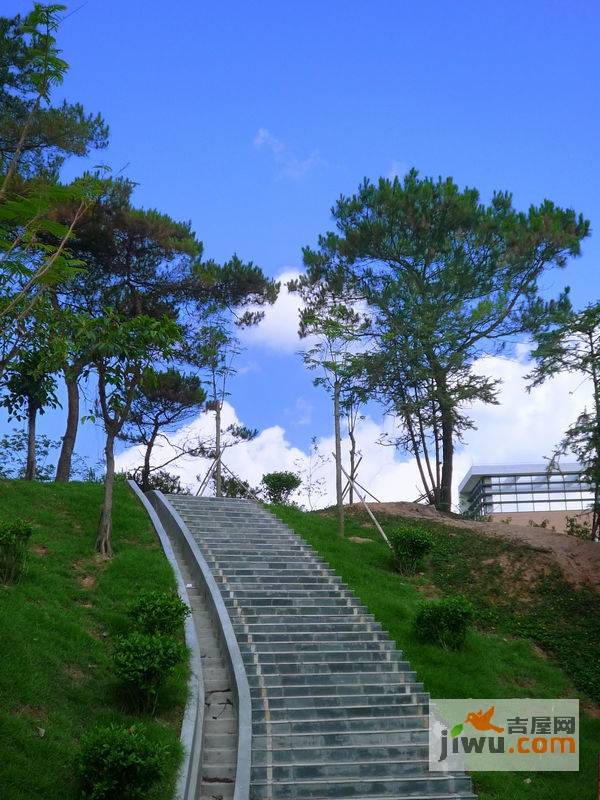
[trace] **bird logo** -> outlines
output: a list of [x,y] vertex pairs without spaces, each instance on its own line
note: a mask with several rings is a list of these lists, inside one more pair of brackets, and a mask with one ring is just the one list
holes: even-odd
[[491,706],[485,713],[480,708],[478,712],[469,712],[463,724],[458,724],[453,727],[451,731],[451,736],[456,736],[460,734],[464,728],[464,724],[469,723],[477,730],[482,732],[491,731],[498,733],[504,732],[504,728],[496,725],[491,721],[495,711],[495,706]]

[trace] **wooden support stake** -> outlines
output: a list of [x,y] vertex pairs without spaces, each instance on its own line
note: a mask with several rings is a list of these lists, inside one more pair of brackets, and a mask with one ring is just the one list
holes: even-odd
[[382,528],[371,511],[364,497],[358,490],[356,487],[356,483],[350,477],[342,465],[340,464],[341,469],[344,474],[348,480],[353,483],[356,493],[361,501],[374,524],[384,540],[391,550],[391,545],[389,540]]

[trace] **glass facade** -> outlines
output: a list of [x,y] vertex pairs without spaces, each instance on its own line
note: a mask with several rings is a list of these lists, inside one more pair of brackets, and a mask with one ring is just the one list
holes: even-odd
[[538,467],[529,467],[520,472],[518,467],[484,468],[477,467],[470,470],[460,487],[461,510],[474,515],[486,515],[495,513],[546,511],[575,511],[587,509],[593,504],[593,486],[581,476],[579,465],[570,465],[559,471],[548,472],[545,464]]

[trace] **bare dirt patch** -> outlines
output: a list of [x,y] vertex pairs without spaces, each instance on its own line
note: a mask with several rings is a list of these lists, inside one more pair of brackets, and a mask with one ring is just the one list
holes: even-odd
[[48,556],[49,549],[45,546],[40,544],[34,543],[31,547],[32,552],[36,555],[42,557]]
[[83,681],[85,677],[85,674],[81,668],[76,665],[64,665],[64,671],[67,676],[76,682],[79,683]]
[[96,576],[89,574],[85,574],[78,577],[78,582],[81,587],[85,589],[91,589],[95,586],[96,582]]
[[[441,513],[431,506],[422,504],[407,502],[387,502],[371,505],[372,510],[388,517],[399,517],[437,522],[446,526],[470,530],[480,534],[502,538],[524,544],[542,554],[547,554],[550,562],[558,563],[562,570],[566,579],[575,586],[587,586],[600,592],[600,543],[581,540],[571,536],[542,528],[493,522],[479,522],[466,520],[454,514]],[[362,514],[362,506],[355,504],[348,508],[348,512]]]
[[45,721],[47,718],[47,714],[45,709],[28,705],[19,705],[11,711],[14,716],[19,716],[26,717],[36,722]]
[[351,536],[350,535],[349,540],[355,543],[360,544],[372,543],[374,541],[372,539],[358,536]]

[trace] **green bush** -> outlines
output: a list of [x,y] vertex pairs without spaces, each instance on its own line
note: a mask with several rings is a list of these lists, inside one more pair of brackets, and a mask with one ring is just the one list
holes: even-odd
[[150,634],[134,632],[126,636],[118,637],[114,651],[115,674],[127,691],[130,699],[140,709],[154,713],[160,690],[177,665],[186,658],[187,649],[183,643],[172,637],[161,634]]
[[399,528],[392,531],[389,535],[390,542],[392,549],[394,566],[400,574],[408,575],[416,573],[423,563],[424,556],[433,548],[433,539],[429,533],[417,527]]
[[265,495],[269,503],[287,505],[292,492],[299,488],[302,482],[299,476],[292,472],[288,471],[281,471],[264,474],[261,481]]
[[139,594],[137,598],[128,605],[128,612],[133,621],[136,628],[145,633],[150,634],[160,633],[171,634],[178,631],[185,618],[190,614],[190,610],[175,592],[146,591]]
[[166,748],[149,740],[142,725],[128,728],[115,724],[106,726],[95,728],[84,735],[77,763],[77,768],[80,784],[80,796],[86,800],[134,800],[147,797],[148,790],[164,776],[166,761]]
[[32,532],[31,524],[18,519],[11,522],[0,523],[0,582],[5,583],[16,582],[23,573],[27,561],[29,542]]
[[448,598],[424,602],[419,605],[414,621],[414,629],[418,638],[423,641],[437,644],[446,649],[459,649],[464,646],[466,635],[474,616],[474,609],[470,602],[461,595]]

